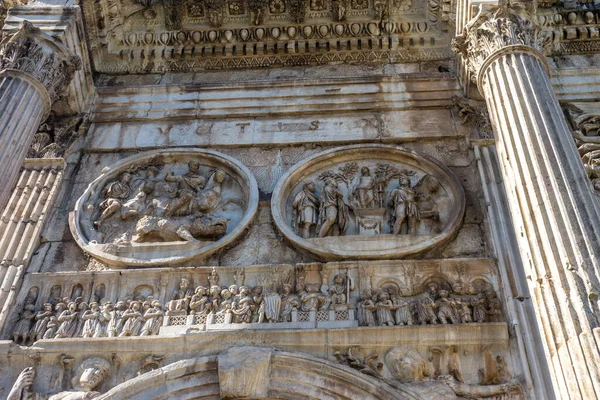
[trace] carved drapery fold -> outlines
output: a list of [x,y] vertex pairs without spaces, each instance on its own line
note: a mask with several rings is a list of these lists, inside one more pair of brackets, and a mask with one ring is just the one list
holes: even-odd
[[19,29],[15,34],[4,39],[0,45],[0,71],[7,70],[16,70],[30,75],[40,82],[47,90],[51,102],[56,101],[72,80],[75,72],[81,68],[81,59],[77,56],[70,55],[68,49],[41,32],[39,28],[34,27],[30,22],[24,21]]

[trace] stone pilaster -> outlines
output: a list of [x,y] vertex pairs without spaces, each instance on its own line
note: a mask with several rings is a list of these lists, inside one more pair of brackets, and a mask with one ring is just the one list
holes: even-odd
[[542,51],[542,40],[539,27],[523,11],[502,3],[497,9],[481,13],[465,26],[464,33],[455,40],[455,49],[465,58],[466,64],[486,101],[496,137],[498,154],[520,252],[530,281],[537,317],[540,324],[557,398],[588,399],[600,397],[599,313],[598,297],[600,292],[600,209],[581,163],[568,126],[550,83],[546,61]]
[[17,184],[11,195],[10,200],[1,215],[0,222],[0,332],[3,328],[21,285],[23,276],[31,259],[40,243],[40,235],[60,188],[65,167],[64,159],[46,159],[27,159],[20,167]]
[[25,21],[17,32],[0,42],[0,165],[4,166],[0,171],[0,210],[4,207],[17,178],[19,170],[40,123],[47,117],[53,102],[57,100],[72,79],[75,71],[80,68],[80,62],[78,57],[70,55],[66,48]]

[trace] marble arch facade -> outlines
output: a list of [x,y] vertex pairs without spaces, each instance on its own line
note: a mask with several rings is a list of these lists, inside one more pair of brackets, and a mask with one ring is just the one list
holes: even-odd
[[600,234],[599,47],[600,7],[592,1],[480,2],[463,0],[0,0],[0,389],[1,399],[284,398],[413,399],[591,399],[600,397]]

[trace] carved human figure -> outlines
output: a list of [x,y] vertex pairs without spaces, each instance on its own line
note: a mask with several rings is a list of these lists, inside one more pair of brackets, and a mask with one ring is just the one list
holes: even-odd
[[198,286],[195,290],[195,292],[190,301],[189,307],[191,311],[190,313],[194,315],[206,315],[210,312],[211,304],[207,292],[207,288],[202,286]]
[[31,331],[31,338],[34,342],[38,340],[43,338],[47,328],[50,319],[53,315],[53,308],[51,303],[44,303],[41,310],[36,313],[35,318],[35,323]]
[[221,169],[217,169],[211,176],[206,189],[201,191],[193,204],[193,211],[198,211],[204,213],[209,213],[213,211],[220,202],[222,198],[222,185],[228,175]]
[[487,304],[485,293],[482,292],[477,295],[476,299],[473,300],[471,304],[473,308],[473,318],[474,322],[481,323],[485,322],[487,311]]
[[301,311],[309,312],[312,311],[317,311],[323,308],[325,303],[326,303],[327,299],[319,290],[320,286],[319,284],[305,284],[305,292],[300,296],[301,307]]
[[76,336],[78,328],[78,319],[77,304],[74,302],[69,302],[67,309],[63,311],[57,319],[60,325],[56,333],[55,338],[71,338]]
[[472,316],[472,311],[470,306],[471,300],[467,298],[463,298],[459,300],[458,301],[458,305],[457,307],[459,319],[461,323],[470,323],[473,321]]
[[206,186],[206,178],[199,173],[200,166],[199,162],[193,160],[188,162],[188,172],[179,176],[175,176],[173,172],[169,172],[165,177],[165,181],[169,182],[176,183],[178,190],[174,199],[170,201],[166,208],[165,213],[166,216],[180,216],[193,214],[193,201],[195,198],[196,194]]
[[434,371],[433,365],[418,352],[410,347],[399,345],[389,350],[385,357],[385,362],[393,378],[402,383],[409,383],[423,381],[424,379],[433,375]]
[[374,313],[377,307],[372,299],[372,295],[371,291],[367,289],[362,292],[358,306],[357,314],[358,320],[360,326],[375,326],[376,324]]
[[361,175],[357,184],[353,192],[353,196],[356,200],[356,205],[360,208],[376,208],[375,197],[375,189],[376,183],[375,179],[371,176],[370,171],[368,167],[361,167]]
[[162,309],[162,306],[159,301],[155,300],[152,303],[152,307],[145,312],[143,317],[145,320],[144,324],[141,329],[140,336],[158,335],[161,325],[162,327],[164,313]]
[[399,187],[395,189],[391,192],[388,204],[390,211],[390,223],[393,234],[401,234],[404,232],[403,227],[406,226],[406,233],[410,235],[416,234],[417,223],[419,219],[419,210],[417,202],[418,195],[410,186],[410,179],[401,175],[399,179]]
[[234,302],[232,309],[232,311],[235,316],[235,322],[240,323],[248,323],[252,322],[252,314],[255,307],[254,298],[250,295],[250,291],[247,286],[243,286],[239,288],[239,299]]
[[385,325],[390,326],[394,326],[394,321],[391,310],[395,307],[390,299],[389,294],[385,291],[381,291],[378,296],[378,302],[375,304],[376,308],[377,321],[379,326],[383,326]]
[[100,228],[104,221],[114,215],[120,210],[123,203],[126,199],[128,199],[131,193],[131,189],[130,185],[132,180],[132,175],[126,172],[121,174],[119,180],[110,183],[102,190],[101,195],[105,199],[100,203],[99,208],[101,210],[101,214],[97,221],[93,222],[96,228]]
[[72,337],[82,337],[83,333],[84,325],[84,321],[82,318],[84,314],[87,310],[89,305],[85,302],[81,301],[79,296],[75,302],[79,301],[78,305],[77,306],[77,329],[75,335]]
[[211,312],[215,313],[219,310],[221,302],[221,290],[220,286],[216,285],[212,285],[209,292],[210,294]]
[[491,322],[500,322],[502,318],[502,314],[501,305],[500,301],[494,291],[491,291],[487,293],[488,308],[487,312],[488,320]]
[[100,308],[97,302],[93,302],[89,304],[89,309],[84,312],[82,316],[83,323],[82,338],[89,338],[94,337],[96,330],[98,326],[100,314]]
[[264,301],[263,288],[262,286],[255,286],[252,290],[252,294],[253,300],[255,305],[252,317],[252,323],[260,323],[264,322],[264,311],[265,305]]
[[331,303],[333,305],[338,305],[347,304],[348,300],[348,292],[354,290],[353,282],[344,275],[342,274],[335,274],[333,285],[330,287]]
[[436,315],[434,311],[435,305],[434,301],[431,298],[429,293],[425,292],[423,298],[416,301],[415,303],[415,307],[417,314],[418,320],[420,325],[426,325],[427,323],[434,324],[434,325],[438,323]]
[[233,314],[232,311],[233,303],[232,294],[227,287],[220,292],[221,301],[218,310],[216,314],[221,314],[225,315],[223,323],[228,324],[232,323]]
[[279,321],[284,322],[290,322],[292,319],[292,311],[297,310],[301,305],[299,297],[293,293],[292,286],[289,284],[283,284],[281,291],[281,307]]
[[153,186],[149,184],[144,184],[139,187],[137,194],[131,199],[126,201],[123,203],[120,211],[121,219],[126,220],[135,218],[143,215],[147,208],[148,195],[152,193],[153,189]]
[[[101,393],[93,391],[99,388],[102,383],[110,376],[111,364],[103,358],[99,357],[90,357],[81,362],[77,370],[74,380],[74,387],[72,391],[64,391],[56,394],[49,397],[48,400],[83,400],[92,399],[98,397]],[[21,400],[35,398],[45,398],[47,397],[30,391],[32,385],[35,378],[35,369],[32,367],[27,367],[20,374],[8,395],[7,400]]]
[[59,326],[59,324],[58,320],[56,316],[51,316],[49,320],[47,325],[46,330],[42,338],[45,339],[53,339],[55,336]]
[[443,324],[447,324],[449,322],[453,324],[458,324],[459,320],[455,310],[456,304],[454,300],[449,297],[449,292],[443,289],[439,291],[439,298],[436,303],[436,307],[438,308],[438,317],[439,321]]
[[232,301],[234,301],[239,300],[240,296],[239,297],[240,289],[236,284],[233,284],[228,287],[228,288],[232,295]]
[[188,172],[179,176],[175,176],[173,172],[169,172],[165,177],[165,181],[169,182],[176,183],[178,190],[183,191],[190,191],[195,193],[204,188],[206,184],[206,180],[204,176],[201,175],[199,171],[200,167],[200,163],[194,160],[188,161]]
[[234,278],[235,282],[238,287],[243,286],[245,282],[245,269],[243,268],[239,268],[235,270],[234,274]]
[[113,303],[109,301],[105,303],[101,306],[100,311],[98,318],[98,323],[96,326],[93,337],[107,337],[108,335],[109,325],[111,321],[115,315],[114,307]]
[[211,287],[212,286],[219,285],[220,278],[216,268],[213,267],[209,276],[208,277],[208,281]]
[[322,238],[328,236],[341,236],[345,235],[348,228],[349,216],[349,210],[347,205],[345,204],[342,192],[339,190],[337,182],[334,178],[328,177],[325,181],[325,185],[322,190],[321,195],[319,213],[319,237]]
[[435,199],[436,194],[439,192],[440,184],[437,179],[430,175],[425,175],[418,184],[419,188],[419,197],[418,201],[419,217],[420,221],[427,220],[431,220],[429,234],[436,233],[437,221],[439,221],[439,213]]
[[134,336],[138,336],[145,321],[145,320],[140,310],[141,304],[137,301],[131,301],[129,309],[124,312],[122,317],[124,321],[123,328],[118,337]]
[[310,181],[303,184],[303,190],[296,195],[292,204],[293,210],[293,214],[292,219],[293,227],[297,229],[302,238],[307,239],[311,237],[311,228],[316,225],[318,221],[318,217],[319,201],[315,192],[315,186],[314,182]]
[[35,310],[34,301],[31,297],[27,297],[24,304],[23,309],[19,316],[18,320],[13,329],[13,342],[18,343],[25,344],[30,336],[30,332],[31,326],[36,315]]
[[172,316],[183,315],[187,315],[187,311],[190,300],[194,293],[192,288],[190,286],[189,280],[182,278],[178,289],[174,291],[170,301],[167,304],[168,312],[167,310],[167,315]]
[[397,325],[413,325],[413,305],[411,301],[405,300],[398,296],[393,302],[395,309],[395,319]]
[[118,337],[122,331],[124,322],[123,316],[127,309],[127,304],[123,301],[118,301],[115,305],[114,313],[108,325],[108,337]]

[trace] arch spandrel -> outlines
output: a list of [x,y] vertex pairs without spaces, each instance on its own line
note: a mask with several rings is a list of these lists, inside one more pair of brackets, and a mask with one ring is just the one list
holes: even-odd
[[[99,400],[153,400],[176,398],[181,400],[194,399],[315,399],[324,400],[328,399],[401,400],[419,400],[423,398],[408,387],[392,387],[376,379],[344,366],[306,354],[274,350],[270,348],[240,347],[231,349],[218,355],[182,360],[132,379],[121,384],[97,398]],[[231,378],[244,382],[250,372],[263,375],[258,377],[260,385],[235,385],[224,369],[232,373]],[[239,354],[261,358],[262,366],[254,364],[244,366]]]

